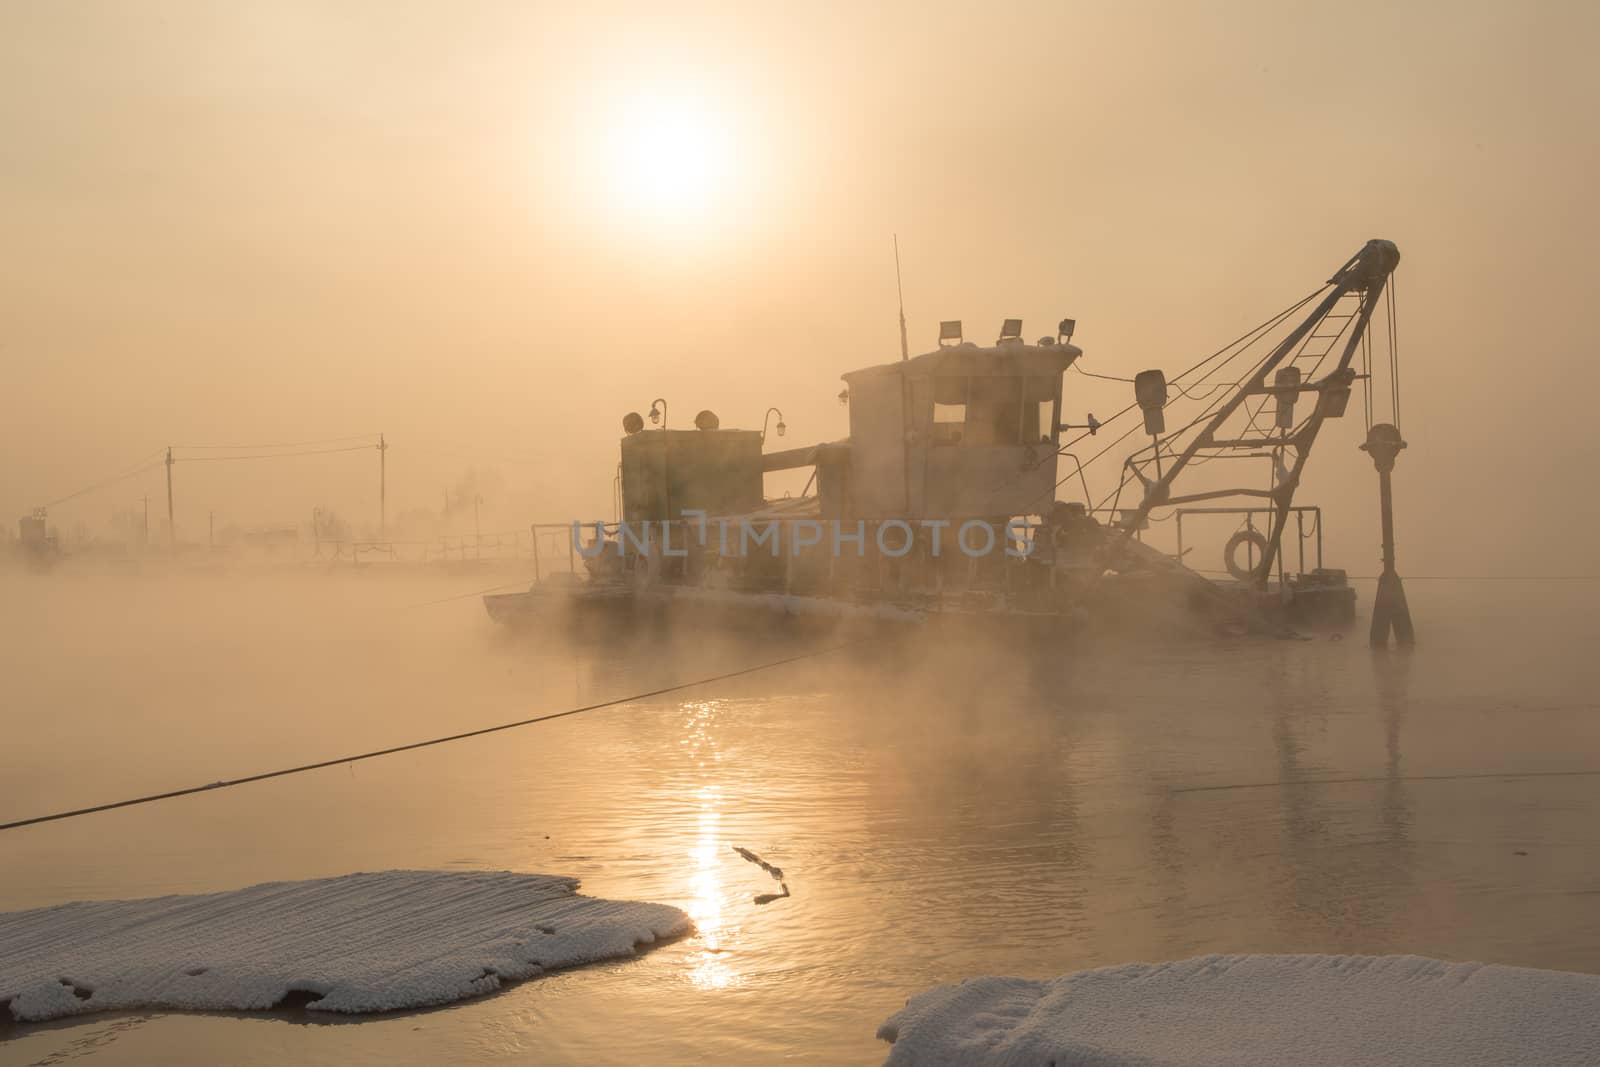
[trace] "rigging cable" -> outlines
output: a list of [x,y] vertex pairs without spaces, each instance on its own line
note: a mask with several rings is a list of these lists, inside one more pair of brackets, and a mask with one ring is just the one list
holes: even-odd
[[[1287,308],[1247,331],[1217,350],[1174,376],[1168,383],[1169,388],[1176,388],[1186,398],[1199,399],[1176,384],[1234,349],[1239,348],[1218,366],[1208,371],[1193,384],[1196,389],[1212,374],[1229,364],[1263,336],[1327,289],[1324,284]],[[1057,455],[1063,454],[1100,429],[1104,429],[1139,406],[1136,400],[1100,423],[1095,430],[1082,433],[1057,447]],[[1132,433],[1131,428],[1080,466],[1080,470],[1103,456]],[[1029,502],[1029,507],[1053,493],[1074,476],[1070,472]],[[1005,483],[990,492],[988,500],[1014,485],[1021,476],[1014,476]],[[1231,383],[1218,383],[1203,396],[1209,397],[1232,384],[1237,385],[1237,381]],[[1205,410],[1209,413],[1215,406],[1214,400]],[[1093,507],[1092,500],[1086,500],[1086,506]],[[1089,375],[1093,377],[1111,377],[1103,375]],[[1126,382],[1132,379],[1113,379]]]
[[[1212,375],[1234,361],[1264,336],[1327,289],[1324,285],[1240,336],[1214,353],[1176,375],[1172,382],[1180,381],[1234,348],[1238,348],[1220,364],[1208,371],[1195,383],[1196,387]],[[1218,400],[1211,400],[1199,414],[1182,428],[1165,439],[1171,454],[1178,454],[1170,444],[1208,417],[1220,406]],[[1231,383],[1221,383],[1204,395],[1210,397],[1220,389],[1229,386],[1236,387],[1271,356],[1269,352],[1252,366],[1251,371],[1237,378]],[[1115,495],[1120,495],[1121,482]],[[1186,397],[1194,397],[1180,389]]]
[[1070,365],[1081,374],[1088,377],[1131,384],[1135,382],[1135,379],[1117,376],[1101,374],[1084,370],[1077,360]]
[[[1228,387],[1230,383],[1218,383],[1214,385],[1201,396],[1197,396],[1193,393],[1184,389],[1175,380],[1165,384],[1169,395],[1174,392],[1187,399],[1201,399],[1213,395],[1217,391]],[[1087,377],[1130,384],[1136,384],[1137,379],[1096,373],[1083,370],[1079,363],[1075,362],[1070,367]]]
[[1389,285],[1386,287],[1390,352],[1390,369],[1393,413],[1395,426],[1398,430],[1401,422],[1400,411],[1400,388],[1398,368],[1398,333],[1396,308],[1397,304],[1397,287],[1391,274]]
[[[1168,444],[1168,454],[1176,456],[1176,451],[1171,446],[1171,442],[1178,440],[1183,435],[1206,419],[1220,406],[1220,402],[1224,401],[1228,398],[1224,396],[1208,402],[1206,406],[1195,418],[1175,432],[1167,436],[1163,443]],[[1133,457],[1143,452],[1145,448],[1141,448],[1124,462],[1123,473],[1120,478],[1116,489],[1107,495],[1094,510],[1097,511],[1104,510],[1106,503],[1114,500],[1111,510],[1115,510],[1120,501],[1120,494],[1129,481],[1132,474],[1131,466],[1133,462]],[[1136,424],[1094,458],[1097,458],[1128,436],[1135,430],[1141,428],[1139,424]],[[1236,353],[1234,357],[1230,357],[1223,365],[1235,358],[1241,353]],[[1279,318],[1286,317],[1287,313]]]
[[1372,423],[1371,361],[1370,354],[1370,330],[1363,333],[1362,341],[1362,389],[1366,431],[1370,434]]
[[869,643],[865,640],[814,649],[808,652],[719,674],[548,714],[425,740],[201,785],[2,823],[1,831],[123,808],[327,768],[519,728],[639,701],[768,670]]
[[[1326,283],[1293,305],[1237,338],[1209,356],[1174,376],[1173,381],[1181,380],[1243,342],[1247,349],[1262,334],[1278,325],[1284,320],[1325,291],[1329,287]],[[1224,364],[1237,357],[1240,353],[1235,353]],[[1203,381],[1213,371],[1199,379]]]
[[1182,388],[1174,382],[1167,383],[1169,392],[1174,390],[1185,399],[1200,400],[1213,396],[1217,392],[1227,388],[1233,383],[1216,383],[1204,395],[1198,395]]
[[[1202,382],[1212,374],[1226,366],[1245,352],[1257,341],[1327,289],[1326,283],[1296,303],[1234,341],[1230,344],[1194,366],[1180,373],[1174,380],[1180,379],[1244,341],[1246,343],[1214,369],[1205,374],[1200,380]],[[1164,439],[1169,454],[1175,457],[1180,453],[1175,444],[1183,435],[1208,418],[1219,406],[1218,401],[1211,401],[1197,416],[1184,426]],[[1113,508],[1120,503],[1120,497],[1133,472],[1129,468],[1135,461],[1131,455],[1124,464],[1124,472],[1115,490],[1102,500],[1100,507],[1094,510],[1101,510],[1108,501],[1114,501]],[[1256,422],[1264,410],[1270,397],[1264,395],[1252,413],[1246,405],[1249,424],[1245,432],[1255,431],[1264,432]],[[1247,373],[1242,375],[1231,384],[1236,387],[1247,378],[1259,372],[1260,367],[1273,355],[1271,351],[1258,360]],[[1290,357],[1291,361],[1299,358],[1299,354],[1309,341],[1309,336],[1303,339],[1296,353]],[[1313,373],[1326,357],[1331,348],[1318,358],[1317,363],[1313,368]],[[1335,337],[1342,336],[1348,325],[1348,321]],[[1145,450],[1140,449],[1135,456]]]

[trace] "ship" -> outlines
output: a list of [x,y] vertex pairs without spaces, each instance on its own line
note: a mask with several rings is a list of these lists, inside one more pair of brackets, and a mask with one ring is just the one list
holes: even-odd
[[[1149,369],[1129,379],[1128,404],[1112,418],[1074,417],[1067,377],[1083,357],[1072,319],[1062,319],[1053,334],[1026,340],[1020,320],[1006,320],[992,345],[967,340],[961,321],[941,322],[937,348],[912,357],[902,334],[901,359],[843,372],[848,437],[782,449],[767,449],[770,408],[761,430],[725,428],[712,411],[700,411],[692,428],[668,428],[662,399],[651,406],[652,429],[636,411],[624,416],[611,519],[533,524],[534,539],[565,537],[566,571],[538,574],[528,590],[484,596],[485,610],[496,622],[601,632],[640,621],[712,620],[742,627],[764,618],[799,627],[881,626],[1030,635],[1124,628],[1144,633],[1293,635],[1308,628],[1349,626],[1356,616],[1356,592],[1344,570],[1323,566],[1321,508],[1296,501],[1307,461],[1327,421],[1344,419],[1361,384],[1369,450],[1404,448],[1395,425],[1372,422],[1372,319],[1384,307],[1393,341],[1392,289],[1385,288],[1400,258],[1393,242],[1372,239],[1308,296],[1201,362],[1171,376]],[[800,496],[764,497],[766,474],[810,471]],[[1196,530],[1231,530],[1210,568],[1196,562]],[[1120,458],[1115,484],[1095,498],[1086,472]],[[1156,544],[1151,530],[1173,526],[1177,544]]]

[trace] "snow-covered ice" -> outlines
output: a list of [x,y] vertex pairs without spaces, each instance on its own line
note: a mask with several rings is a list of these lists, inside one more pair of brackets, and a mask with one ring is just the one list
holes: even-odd
[[1054,1065],[1060,1067],[1279,1067],[1283,1065],[1468,1067],[1526,1064],[1541,1067],[1592,1067],[1600,1062],[1600,976],[1471,963],[1450,963],[1413,956],[1216,955],[1174,963],[1109,967],[1043,981],[986,976],[921,992],[880,1027],[879,1037],[894,1043],[885,1067]]
[[689,932],[690,920],[681,910],[660,904],[609,901],[579,896],[575,878],[501,872],[388,871],[306,881],[269,883],[229,892],[123,901],[81,902],[0,914],[0,1010],[17,1020],[34,1021],[87,1012],[144,1008],[231,1010],[268,1010],[292,992],[313,995],[309,1009],[349,1013],[387,1011],[441,1004],[494,990],[504,981],[535,977],[549,970],[630,955],[638,946]]

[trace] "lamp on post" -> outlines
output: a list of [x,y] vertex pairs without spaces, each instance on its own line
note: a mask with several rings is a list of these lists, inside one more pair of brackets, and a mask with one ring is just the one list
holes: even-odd
[[772,415],[776,414],[778,418],[775,428],[778,436],[783,437],[786,431],[786,425],[784,421],[782,412],[777,407],[770,407],[764,415],[761,439],[764,443],[767,433],[768,423]]
[[665,434],[666,428],[667,402],[662,398],[655,398],[647,415],[652,423],[659,423],[663,432],[662,451],[662,479],[664,514],[663,519],[670,521],[672,517],[672,511],[669,456],[670,440]]

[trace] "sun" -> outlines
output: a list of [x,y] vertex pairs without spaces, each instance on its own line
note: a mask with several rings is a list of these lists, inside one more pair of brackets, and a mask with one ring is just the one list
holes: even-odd
[[541,211],[559,231],[610,246],[618,243],[644,253],[632,261],[645,266],[681,264],[694,257],[729,250],[761,233],[770,217],[775,178],[772,104],[758,89],[715,70],[697,70],[643,59],[631,65],[608,64],[609,78],[574,83],[571,92],[550,97],[542,106],[542,135],[534,141]]
[[629,137],[634,143],[628,154],[631,164],[626,175],[626,186],[631,195],[652,212],[664,215],[697,212],[716,199],[726,177],[729,156],[725,130],[720,128],[715,116],[679,105],[660,105],[639,116],[638,127]]
[[603,136],[604,210],[615,214],[616,220],[632,228],[666,232],[715,225],[729,215],[738,174],[734,115],[716,103],[686,94],[640,93],[613,111]]

